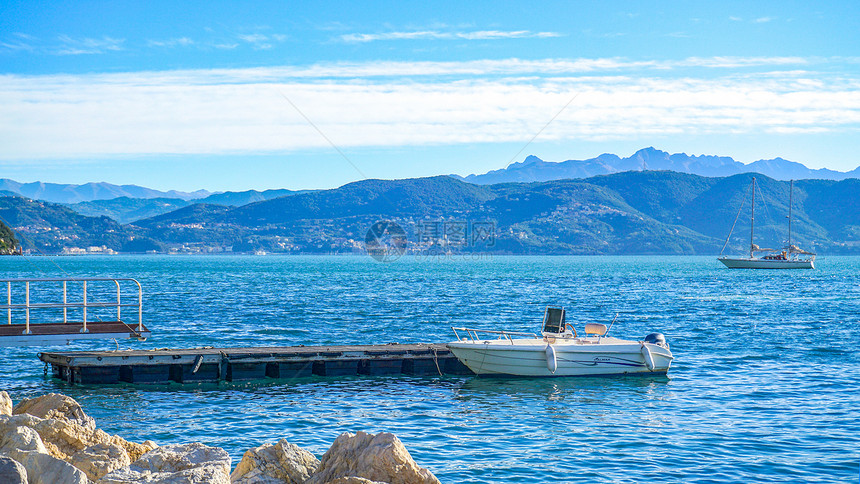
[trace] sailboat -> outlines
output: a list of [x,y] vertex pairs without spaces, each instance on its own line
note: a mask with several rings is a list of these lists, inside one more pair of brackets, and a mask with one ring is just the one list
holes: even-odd
[[[722,256],[717,259],[727,267],[734,269],[739,268],[762,269],[814,269],[814,262],[816,254],[802,249],[792,243],[791,236],[791,223],[793,199],[793,179],[790,183],[789,211],[788,220],[788,241],[786,246],[780,251],[760,247],[754,243],[756,178],[753,176],[751,186],[751,215],[750,248],[749,257],[732,257]],[[769,254],[757,258],[756,253],[769,252]],[[731,235],[731,230],[723,249],[724,250]]]

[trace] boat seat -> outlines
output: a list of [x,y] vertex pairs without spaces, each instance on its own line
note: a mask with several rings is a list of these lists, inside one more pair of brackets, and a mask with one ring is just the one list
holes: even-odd
[[603,324],[599,323],[587,323],[585,326],[585,332],[586,336],[592,335],[597,336],[604,336],[607,331],[607,326]]

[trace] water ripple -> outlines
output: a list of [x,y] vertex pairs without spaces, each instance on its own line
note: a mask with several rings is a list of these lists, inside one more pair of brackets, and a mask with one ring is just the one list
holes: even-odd
[[[549,379],[357,377],[334,380],[316,377],[292,381],[146,386],[71,386],[44,376],[34,348],[7,348],[0,370],[0,386],[18,399],[54,390],[77,398],[103,429],[137,441],[151,439],[162,444],[197,441],[226,448],[236,463],[245,449],[284,438],[319,455],[343,431],[390,431],[398,435],[419,463],[431,469],[444,482],[844,482],[857,480],[860,443],[860,323],[860,257],[831,257],[815,271],[729,271],[705,257],[500,257],[475,260],[412,260],[383,264],[361,257],[164,257],[82,257],[57,260],[70,276],[116,275],[138,278],[145,288],[145,320],[155,337],[133,348],[408,342],[443,342],[452,339],[451,325],[534,332],[547,304],[566,305],[570,322],[609,321],[619,313],[613,334],[638,338],[654,330],[664,332],[677,359],[668,376]],[[9,277],[46,276],[52,265],[41,259],[2,258],[0,266]],[[106,349],[105,342],[81,342],[64,349]]]

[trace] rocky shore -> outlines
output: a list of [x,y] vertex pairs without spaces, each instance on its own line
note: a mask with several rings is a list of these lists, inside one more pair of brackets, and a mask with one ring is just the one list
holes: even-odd
[[0,483],[59,484],[126,484],[130,483],[197,484],[293,484],[427,484],[440,482],[430,471],[417,465],[399,439],[391,433],[370,434],[362,432],[341,434],[320,458],[284,439],[247,450],[231,474],[231,458],[225,450],[197,443],[175,444],[160,446],[153,442],[134,443],[100,430],[75,400],[65,395],[53,393],[30,399],[25,399],[14,405],[7,392],[0,390]]

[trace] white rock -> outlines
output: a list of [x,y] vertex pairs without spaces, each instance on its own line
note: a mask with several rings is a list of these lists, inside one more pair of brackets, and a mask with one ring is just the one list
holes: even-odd
[[359,431],[355,434],[342,433],[323,456],[318,471],[307,480],[305,484],[325,484],[340,478],[357,477],[392,484],[439,484],[439,480],[428,470],[417,465],[399,439],[391,433],[381,433],[374,435]]
[[28,414],[18,414],[11,417],[0,417],[0,428],[2,428],[2,419],[6,419],[6,425],[23,426],[34,429],[39,435],[49,454],[62,460],[69,461],[72,455],[83,449],[98,444],[114,444],[123,448],[127,453],[130,461],[134,461],[146,452],[154,448],[155,444],[149,441],[142,444],[129,442],[117,436],[112,436],[99,429],[91,429],[80,425],[72,421],[53,419],[44,419]]
[[12,458],[0,455],[0,483],[9,484],[28,484],[27,473],[23,465],[19,463]]
[[12,402],[10,397],[6,391],[0,391],[0,415],[12,415]]
[[0,453],[12,458],[25,468],[30,484],[87,484],[88,480],[86,474],[68,463],[49,454],[47,449],[37,431],[25,424],[42,420],[35,417],[27,416],[0,417]]
[[84,471],[90,480],[95,481],[112,471],[129,465],[131,463],[127,452],[121,446],[111,443],[99,443],[80,450],[70,457],[69,462],[76,467]]
[[230,458],[225,450],[215,447],[209,447],[199,443],[162,446],[148,452],[130,465],[110,472],[99,480],[98,484],[125,484],[136,483],[185,484],[229,484]]
[[89,484],[89,480],[84,472],[64,461],[43,453],[32,451],[18,452],[14,459],[20,463],[26,470],[29,482],[29,484]]
[[[88,429],[68,420],[44,419],[28,414],[10,416],[0,416],[0,452],[8,448],[33,451],[46,454],[74,465],[84,472],[85,477],[95,479],[117,468],[128,465],[132,461],[157,446],[153,443],[148,441],[143,444],[128,442],[117,436],[112,436],[98,429]],[[14,450],[6,453],[18,460]]]
[[283,439],[274,445],[268,444],[246,451],[238,465],[231,475],[231,482],[235,484],[303,484],[316,469],[320,462],[313,454]]
[[33,451],[41,453],[47,453],[46,448],[37,432],[29,427],[21,425],[17,425],[13,418],[8,417],[4,418],[0,417],[0,454],[5,454],[14,457],[16,452],[25,451]]
[[335,479],[326,483],[327,484],[388,484],[377,481],[372,481],[368,479],[357,477],[351,476],[353,477],[343,477]]
[[95,422],[93,418],[85,414],[79,403],[72,398],[65,395],[55,393],[51,393],[31,399],[25,399],[18,403],[13,409],[13,414],[28,414],[45,419],[54,419],[65,420],[76,423],[88,429],[96,429]]

